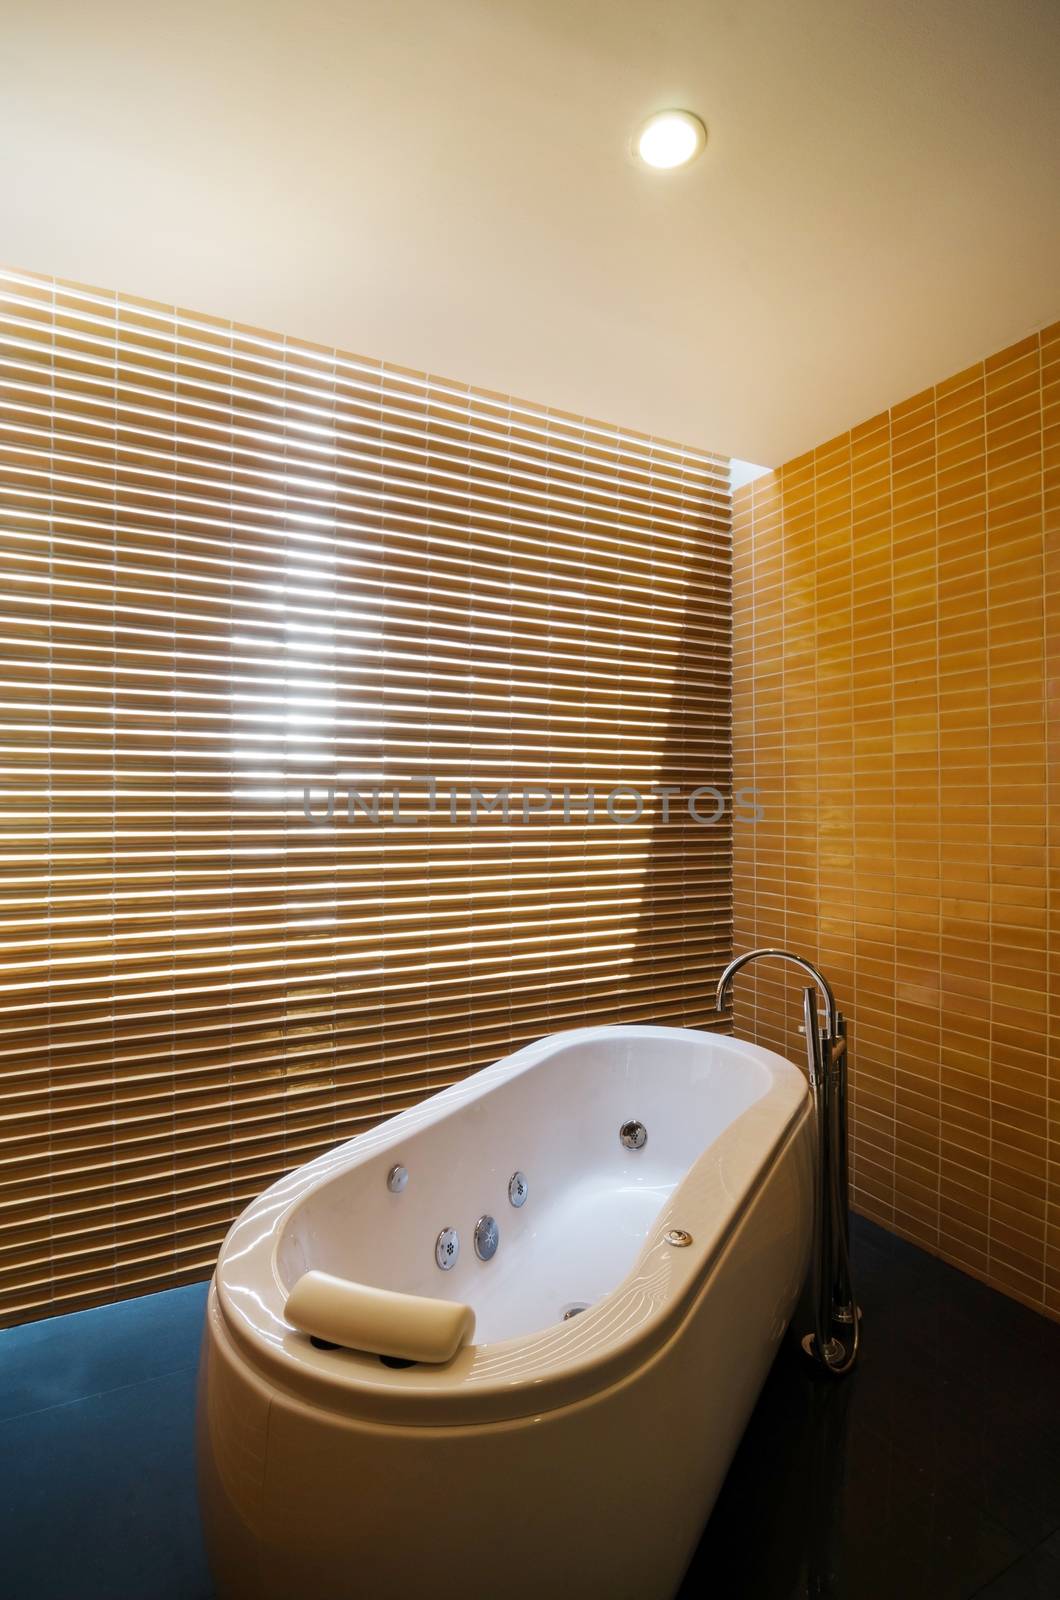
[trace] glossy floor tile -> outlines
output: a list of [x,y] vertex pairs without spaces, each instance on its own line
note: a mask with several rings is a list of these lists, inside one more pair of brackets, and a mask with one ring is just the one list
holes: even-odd
[[841,1382],[817,1375],[801,1355],[793,1332],[778,1356],[686,1579],[680,1600],[720,1592],[729,1600],[908,1600],[1035,1599],[1041,1594],[1060,1595],[1060,1327],[870,1224],[855,1218],[856,1285],[865,1312],[863,1357],[857,1371]]
[[207,1286],[201,1283],[0,1331],[0,1420],[76,1400],[196,1365]]
[[193,1466],[194,1387],[206,1285],[196,1285],[0,1332],[0,1593],[4,1600],[210,1600],[212,1592],[199,1530]]
[[[856,1268],[866,1319],[861,1369],[842,1383],[818,1378],[798,1352],[794,1331],[778,1356],[682,1590],[681,1599],[816,1600],[1057,1600],[1060,1595],[1060,1328],[871,1225],[856,1218]],[[5,1600],[213,1600],[195,1505],[193,1445],[194,1378],[205,1293],[202,1284],[0,1333],[0,1592]]]

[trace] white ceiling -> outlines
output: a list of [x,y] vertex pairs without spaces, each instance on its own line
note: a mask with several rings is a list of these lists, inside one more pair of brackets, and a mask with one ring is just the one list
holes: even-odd
[[[0,0],[0,260],[247,321],[773,465],[1060,315],[1060,2],[1053,0],[539,0]],[[698,111],[710,129],[706,154],[685,172],[650,174],[628,156],[629,133],[651,111],[674,104]]]

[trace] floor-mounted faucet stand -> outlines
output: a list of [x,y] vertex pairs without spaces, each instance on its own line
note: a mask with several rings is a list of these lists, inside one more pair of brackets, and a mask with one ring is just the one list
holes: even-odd
[[[814,980],[804,993],[803,1028],[806,1037],[808,1074],[814,1103],[817,1145],[813,1266],[814,1328],[801,1342],[808,1355],[832,1375],[843,1375],[853,1367],[860,1344],[860,1311],[856,1303],[850,1269],[849,1184],[847,1158],[847,1050],[846,1021],[836,1004],[832,989],[819,970],[803,958],[781,949],[761,948],[737,957],[725,968],[717,985],[716,1009],[724,1009],[732,979],[743,966],[762,957],[778,958],[796,965]],[[823,1022],[819,1013],[819,1000],[823,1001]]]

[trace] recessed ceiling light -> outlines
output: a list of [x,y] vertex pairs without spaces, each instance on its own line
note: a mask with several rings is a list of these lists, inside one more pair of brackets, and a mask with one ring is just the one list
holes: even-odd
[[701,119],[689,112],[681,110],[668,110],[653,114],[639,129],[633,141],[633,148],[636,155],[649,166],[660,169],[669,169],[687,164],[702,150],[706,141],[706,129]]

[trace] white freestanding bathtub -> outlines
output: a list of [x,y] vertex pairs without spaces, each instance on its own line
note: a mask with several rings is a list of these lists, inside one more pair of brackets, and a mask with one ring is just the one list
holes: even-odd
[[[665,1027],[628,1026],[564,1032],[536,1043],[305,1166],[271,1187],[235,1222],[221,1251],[209,1300],[200,1374],[199,1465],[206,1538],[220,1596],[273,1600],[535,1599],[569,1593],[609,1600],[658,1600],[675,1594],[802,1286],[810,1249],[813,1147],[809,1096],[802,1073],[772,1052],[719,1035]],[[466,1304],[474,1312],[474,1338],[443,1364],[388,1365],[373,1351],[320,1347],[284,1317],[291,1288],[310,1271],[392,1292]],[[495,1218],[500,1238],[491,1260],[480,1259],[472,1240],[482,1216]],[[450,1228],[460,1237],[458,1251],[450,1271],[437,1265],[438,1236]],[[619,1130],[640,1122],[647,1140],[629,1149]],[[403,1190],[387,1186],[394,1166],[408,1169]]]

